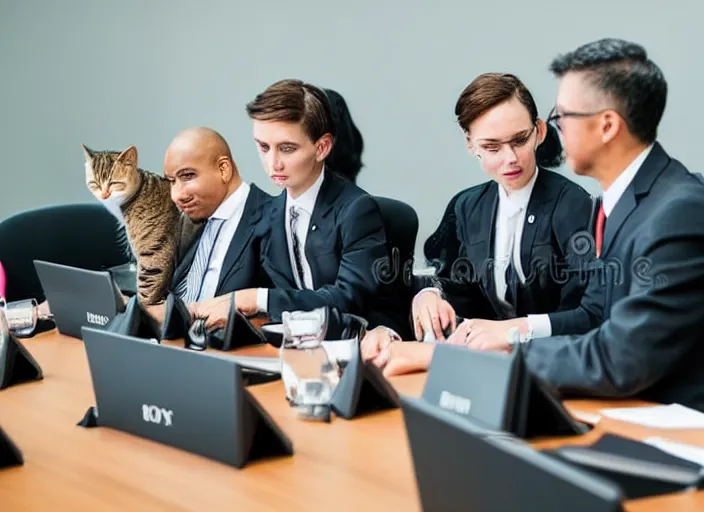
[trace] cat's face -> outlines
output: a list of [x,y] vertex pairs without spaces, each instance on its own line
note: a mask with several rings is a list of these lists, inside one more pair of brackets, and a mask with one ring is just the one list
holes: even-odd
[[85,177],[87,186],[97,199],[103,202],[110,202],[114,204],[121,205],[135,193],[139,184],[139,177],[137,169],[138,154],[136,149],[133,145],[121,152],[111,151],[93,151],[82,145],[86,160],[85,165]]

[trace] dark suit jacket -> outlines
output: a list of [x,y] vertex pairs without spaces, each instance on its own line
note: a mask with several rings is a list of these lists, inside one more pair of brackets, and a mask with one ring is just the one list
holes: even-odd
[[530,370],[563,393],[608,397],[636,397],[665,403],[674,402],[704,410],[704,275],[704,184],[680,163],[670,158],[657,142],[648,157],[606,221],[601,259],[604,264],[604,323],[600,326],[581,336],[560,336],[533,340],[525,347],[526,361]]
[[446,255],[459,255],[455,261],[444,261],[437,282],[460,317],[501,319],[575,308],[579,304],[587,282],[587,273],[582,271],[593,257],[593,246],[582,247],[578,240],[588,231],[593,207],[589,194],[574,182],[554,172],[540,169],[526,210],[521,243],[521,262],[526,281],[522,286],[517,281],[511,289],[515,298],[515,308],[506,308],[496,295],[493,270],[495,224],[499,199],[497,183],[493,181],[469,188],[454,198],[455,237],[448,239]]
[[[271,286],[271,282],[260,266],[260,259],[261,241],[266,229],[266,210],[274,198],[251,183],[250,188],[241,219],[233,237],[223,263],[215,295],[221,295],[242,289]],[[183,253],[177,257],[177,264],[172,283],[172,290],[176,288],[178,284],[187,274],[192,264],[205,223],[201,227],[190,245],[184,249]]]
[[335,307],[341,312],[354,314],[364,317],[367,312],[367,301],[379,290],[379,280],[374,274],[375,261],[387,257],[386,240],[380,211],[375,199],[360,188],[330,172],[326,171],[311,217],[304,250],[312,275],[314,290],[299,290],[296,286],[290,261],[285,229],[286,191],[273,200],[269,220],[269,230],[262,251],[262,266],[276,287],[268,291],[268,315],[278,321],[283,311],[310,310],[325,306]]

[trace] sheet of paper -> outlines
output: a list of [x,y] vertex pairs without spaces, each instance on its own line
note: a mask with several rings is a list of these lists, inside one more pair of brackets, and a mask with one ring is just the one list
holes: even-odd
[[220,357],[226,357],[233,360],[241,366],[247,368],[259,370],[271,373],[280,373],[282,368],[280,357],[267,357],[245,356],[237,356],[225,355]]
[[643,442],[659,449],[669,454],[694,463],[704,466],[704,448],[697,446],[678,442],[658,437],[650,437],[643,440]]
[[603,409],[599,412],[605,417],[637,424],[652,428],[675,429],[704,429],[704,414],[693,409],[677,404],[670,404],[668,405],[649,406],[643,407]]
[[572,410],[574,411],[570,411],[571,415],[577,420],[590,425],[594,425],[598,424],[601,418],[598,414],[589,413],[581,411],[576,411]]

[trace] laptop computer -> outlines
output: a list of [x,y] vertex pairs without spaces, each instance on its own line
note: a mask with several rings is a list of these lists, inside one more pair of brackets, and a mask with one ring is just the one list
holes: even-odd
[[108,271],[93,271],[34,259],[34,265],[55,321],[58,331],[64,335],[81,338],[81,326],[86,325],[92,325],[98,327],[103,327],[115,316],[124,310],[125,306],[124,302]]
[[476,426],[466,419],[420,399],[402,396],[401,403],[416,476],[416,481],[423,510],[441,511],[449,510],[534,510],[544,512],[562,512],[567,509],[573,512],[622,512],[622,493],[616,485],[604,479],[569,465],[537,451],[521,439],[506,433],[492,432]]
[[273,454],[292,454],[292,443],[278,428],[274,422],[244,387],[243,371],[235,360],[207,352],[198,352],[156,343],[152,341],[89,327],[83,327],[83,337],[95,395],[98,425],[113,428],[169,445],[238,467],[253,459]]

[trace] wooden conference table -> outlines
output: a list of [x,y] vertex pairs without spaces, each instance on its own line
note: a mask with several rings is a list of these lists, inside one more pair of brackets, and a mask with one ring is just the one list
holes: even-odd
[[[24,453],[25,466],[0,470],[0,511],[164,510],[323,511],[420,510],[420,506],[401,411],[384,412],[349,421],[334,418],[330,424],[307,422],[296,418],[285,400],[281,381],[250,387],[251,392],[294,443],[294,456],[254,462],[240,470],[170,447],[107,428],[84,429],[76,425],[94,400],[83,342],[50,331],[23,342],[42,367],[45,377],[42,381],[18,385],[0,391],[0,424]],[[543,440],[535,444],[542,447],[593,442],[606,431],[638,439],[653,435],[704,446],[704,431],[658,431],[602,418],[593,431],[575,440]],[[660,496],[627,502],[628,511],[704,511],[704,491]],[[426,376],[418,374],[391,379],[400,393],[419,396]],[[578,400],[566,402],[572,412],[594,413],[603,407],[617,405],[610,401]],[[274,355],[276,350],[268,346],[245,349],[237,353],[252,355]],[[618,402],[618,406],[639,405],[643,402]],[[511,479],[505,479],[508,493]]]

